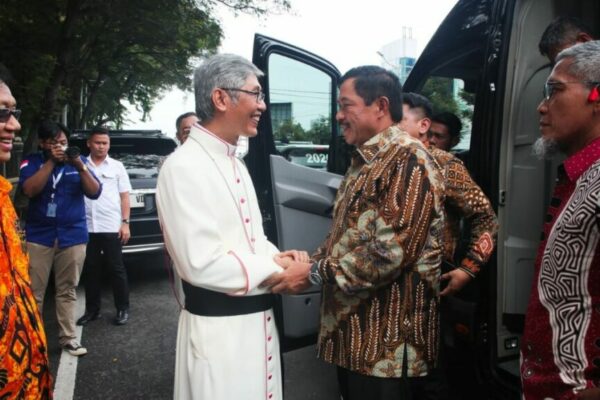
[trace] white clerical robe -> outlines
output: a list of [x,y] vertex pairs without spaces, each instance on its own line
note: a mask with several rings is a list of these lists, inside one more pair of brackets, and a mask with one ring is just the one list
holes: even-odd
[[[179,276],[192,285],[237,296],[250,296],[265,293],[257,286],[270,275],[282,270],[272,259],[278,250],[264,235],[261,216],[253,184],[245,166],[235,155],[235,147],[222,140],[201,126],[197,125],[192,128],[188,141],[167,158],[160,171],[156,196],[159,216],[167,248]],[[278,338],[272,310],[237,316],[216,317],[198,316],[183,310],[180,315],[177,341],[174,396],[176,400],[200,399],[221,400],[271,400],[282,399],[282,388]]]

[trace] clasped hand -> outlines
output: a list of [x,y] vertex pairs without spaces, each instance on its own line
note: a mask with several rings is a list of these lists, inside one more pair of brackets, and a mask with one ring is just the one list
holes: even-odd
[[274,256],[274,261],[283,268],[283,271],[270,275],[260,286],[263,288],[270,288],[272,293],[282,293],[289,294],[298,293],[311,286],[308,277],[311,265],[308,253],[304,251],[292,250],[279,253]]

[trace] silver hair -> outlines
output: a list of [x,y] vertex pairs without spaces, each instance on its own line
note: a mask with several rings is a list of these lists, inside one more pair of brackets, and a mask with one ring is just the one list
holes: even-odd
[[559,149],[558,143],[554,139],[550,139],[542,137],[540,137],[534,143],[532,147],[532,154],[540,160],[551,159],[558,153]]
[[583,81],[590,82],[596,82],[600,83],[600,40],[595,40],[575,45],[564,50],[559,53],[556,59],[556,63],[564,59],[570,59],[572,62],[568,69],[569,73]]
[[[219,54],[210,57],[199,67],[195,70],[194,77],[194,86],[196,106],[196,114],[201,121],[209,120],[213,118],[214,114],[214,106],[212,100],[212,93],[215,88],[241,88],[245,83],[249,76],[254,75],[259,78],[265,75],[256,66],[244,58],[233,54]],[[233,99],[237,100],[239,94],[234,91],[229,92]]]

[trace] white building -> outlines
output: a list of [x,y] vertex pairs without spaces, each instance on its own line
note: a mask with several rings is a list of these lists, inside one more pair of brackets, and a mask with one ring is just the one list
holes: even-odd
[[412,27],[402,26],[401,38],[385,45],[381,49],[378,53],[382,59],[382,66],[395,72],[399,77],[403,84],[415,63],[418,54],[417,47],[417,40],[413,36]]

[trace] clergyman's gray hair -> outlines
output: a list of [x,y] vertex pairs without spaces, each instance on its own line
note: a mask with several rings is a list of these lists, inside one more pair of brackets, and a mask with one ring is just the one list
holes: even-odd
[[575,45],[564,50],[559,53],[556,59],[557,63],[564,59],[570,59],[572,62],[568,69],[569,73],[583,81],[600,83],[600,40],[595,40]]
[[[263,76],[263,73],[253,64],[244,58],[233,54],[218,54],[209,58],[199,67],[195,70],[194,77],[194,84],[196,107],[196,114],[201,121],[206,121],[212,119],[214,115],[214,107],[211,96],[214,88],[241,88],[245,83],[249,76],[254,75],[258,78]],[[237,99],[239,94],[230,90],[230,94],[233,99]]]

